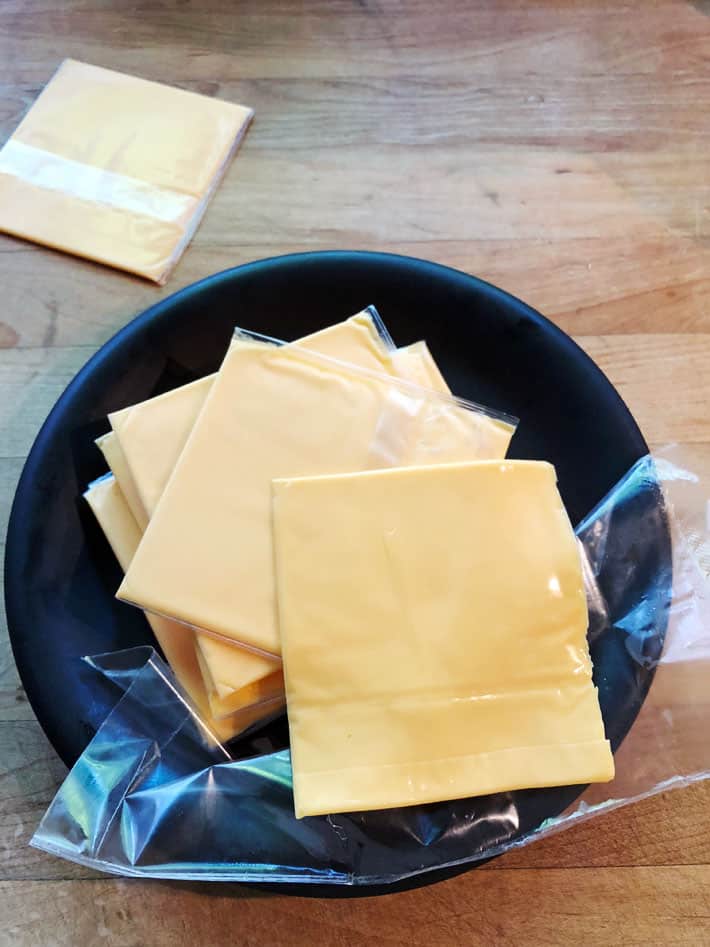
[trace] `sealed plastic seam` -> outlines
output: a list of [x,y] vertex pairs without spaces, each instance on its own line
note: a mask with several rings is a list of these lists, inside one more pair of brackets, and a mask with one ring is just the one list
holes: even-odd
[[[514,430],[520,419],[506,413],[445,392],[423,387],[414,382],[396,375],[386,375],[364,366],[355,365],[311,349],[303,341],[286,342],[252,330],[236,327],[233,338],[241,341],[265,344],[280,347],[287,346],[296,350],[307,359],[312,360],[315,365],[329,364],[341,371],[381,381],[385,380],[394,387],[417,398],[456,406],[507,425]],[[375,308],[371,306],[366,311],[371,312]]]
[[377,332],[385,346],[390,351],[395,351],[396,347],[395,343],[378,311],[375,306],[371,304],[364,308],[363,313],[369,316],[376,329]]

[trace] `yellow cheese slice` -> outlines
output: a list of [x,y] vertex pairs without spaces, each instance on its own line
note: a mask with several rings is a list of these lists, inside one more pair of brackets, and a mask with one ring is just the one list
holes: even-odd
[[543,462],[515,461],[434,466],[275,482],[273,507],[279,607],[297,816],[408,805],[523,788],[608,781],[615,767],[603,725],[586,641],[587,613],[580,559],[573,532],[556,487],[555,469]]
[[[284,707],[283,694],[254,688],[246,698],[241,711],[223,719],[212,718],[206,691],[198,663],[192,634],[186,629],[158,616],[145,615],[178,681],[192,700],[206,725],[219,740],[224,742],[234,737],[257,721],[272,715]],[[114,477],[108,476],[91,485],[84,495],[106,537],[122,569],[127,569],[140,541],[141,532]]]
[[0,230],[147,277],[162,284],[195,231],[209,201],[238,146],[254,113],[248,108],[68,59],[64,61],[0,153]]
[[211,375],[109,415],[109,420],[120,445],[141,503],[149,519],[156,506],[204,403],[215,376]]
[[[206,690],[212,716],[217,719],[247,707],[251,704],[283,695],[283,682],[280,659],[249,651],[215,639],[214,646],[207,651],[207,665],[200,655],[190,657],[190,665],[194,666],[197,658],[200,671],[211,663],[215,673],[205,677],[202,689]],[[136,486],[115,432],[111,431],[96,441],[115,479],[114,492],[120,492],[121,502],[128,507],[132,520],[142,536],[148,518],[137,494]],[[185,662],[185,648],[193,651],[205,635],[195,635],[193,630],[167,618],[149,615],[151,626],[160,628],[162,636],[172,633],[182,639],[175,647],[180,649],[179,654],[181,665]]]
[[[145,523],[153,512],[200,412],[214,379],[214,375],[109,415],[115,437],[108,436],[102,440],[104,451],[118,463],[120,485],[126,480],[126,495],[134,498]],[[200,664],[208,691],[212,715],[219,717],[249,703],[255,696],[283,691],[280,660],[249,651],[197,632],[196,639]],[[314,350],[378,370],[391,368],[386,331],[374,310],[365,310],[343,322],[311,334],[303,340]]]
[[[204,403],[216,375],[212,374],[137,404],[109,414],[109,420],[120,444],[121,460],[126,466],[132,485],[131,508],[135,504],[141,516],[149,518],[156,506]],[[411,346],[397,350],[388,359],[366,359],[375,367],[380,363],[383,370],[423,386],[446,393],[450,391],[425,342],[418,342]],[[347,346],[347,340],[327,329],[304,338],[301,344],[308,343],[310,348],[355,364],[362,364],[365,347]],[[501,436],[510,438],[510,426],[499,421]],[[356,325],[367,316],[365,312],[347,321]]]
[[[211,375],[109,415],[109,420],[116,434],[142,506],[148,518],[152,515],[217,375]],[[344,321],[304,337],[300,342],[317,352],[375,370],[391,371],[390,354],[382,338],[379,320],[366,310]],[[402,366],[403,373],[412,369],[408,363]]]
[[117,595],[150,611],[168,615],[200,629],[276,655],[280,650],[275,605],[271,524],[270,483],[274,477],[361,470],[391,465],[503,456],[505,447],[497,436],[489,443],[480,436],[485,424],[470,427],[468,419],[479,417],[449,398],[388,377],[331,361],[297,345],[276,347],[244,342],[231,346]]

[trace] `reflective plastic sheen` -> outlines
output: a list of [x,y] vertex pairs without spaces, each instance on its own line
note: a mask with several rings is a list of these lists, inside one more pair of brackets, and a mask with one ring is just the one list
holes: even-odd
[[710,660],[708,484],[685,465],[677,450],[671,450],[641,459],[579,526],[590,618],[589,642],[607,735],[615,751],[616,776],[613,782],[591,786],[518,791],[396,809],[296,819],[294,815],[289,751],[275,747],[258,732],[230,748],[214,743],[158,655],[146,648],[89,658],[87,672],[94,675],[96,734],[64,782],[31,841],[34,846],[103,871],[131,876],[234,881],[270,881],[349,885],[390,883],[426,871],[484,859],[652,794],[710,777],[710,705],[707,700]]

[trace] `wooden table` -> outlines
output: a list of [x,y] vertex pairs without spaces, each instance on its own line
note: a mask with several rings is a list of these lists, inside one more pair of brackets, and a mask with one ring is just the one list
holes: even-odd
[[[127,3],[122,0],[4,0],[0,5],[0,142],[11,132],[63,57],[69,56],[254,106],[257,119],[183,260],[165,289],[10,238],[0,236],[0,517],[5,523],[17,478],[40,423],[73,374],[108,337],[148,304],[215,270],[278,253],[309,248],[373,248],[431,258],[480,275],[523,297],[575,336],[617,385],[653,446],[675,439],[691,446],[696,461],[710,469],[710,118],[710,2],[606,3],[596,0],[442,2],[223,0]],[[3,627],[0,631],[0,941],[23,945],[312,944],[697,944],[710,942],[710,785],[653,797],[438,885],[384,898],[341,901],[268,896],[247,888],[132,882],[107,878],[31,850],[26,843],[65,772],[25,701]]]

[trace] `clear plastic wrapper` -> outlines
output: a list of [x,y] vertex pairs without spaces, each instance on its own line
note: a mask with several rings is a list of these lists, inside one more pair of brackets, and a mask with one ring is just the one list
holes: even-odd
[[616,778],[608,784],[519,791],[398,809],[294,819],[289,751],[283,747],[283,723],[261,730],[228,750],[211,740],[156,654],[119,653],[95,659],[98,719],[108,703],[98,680],[116,685],[121,695],[60,789],[31,842],[35,846],[92,867],[121,875],[183,879],[364,885],[390,883],[423,872],[487,858],[649,795],[710,777],[708,680],[710,667],[708,482],[686,468],[676,450],[642,458],[576,529],[583,553],[590,618],[589,641],[607,734],[616,752]]

